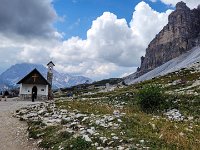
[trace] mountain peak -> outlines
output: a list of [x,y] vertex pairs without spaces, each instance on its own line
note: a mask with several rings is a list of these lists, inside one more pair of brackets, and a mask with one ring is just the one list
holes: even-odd
[[200,12],[200,3],[197,8]]
[[180,10],[183,9],[181,10],[188,9],[190,8],[188,7],[187,7],[186,3],[185,3],[182,1],[181,1],[177,3],[176,6],[176,10]]
[[191,10],[186,5],[186,3],[182,2],[180,2],[176,4],[176,10],[171,13],[168,18],[168,23],[157,35],[150,43],[146,51],[145,57],[141,57],[141,65],[137,70],[136,75],[137,73],[136,78],[158,67],[172,59],[177,57],[185,53],[190,50],[194,47],[200,45],[200,14],[200,10],[199,9],[195,9]]

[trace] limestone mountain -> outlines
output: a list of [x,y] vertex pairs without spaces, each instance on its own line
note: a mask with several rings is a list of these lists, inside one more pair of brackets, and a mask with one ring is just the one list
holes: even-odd
[[168,19],[168,23],[156,36],[150,43],[147,48],[146,51],[145,57],[141,57],[141,65],[142,66],[138,67],[137,71],[134,75],[134,79],[158,67],[172,59],[177,57],[185,53],[190,50],[194,47],[200,45],[200,5],[195,9],[190,10],[190,8],[188,8],[184,2],[180,2],[176,4],[176,9],[169,15]]
[[[16,83],[27,74],[35,68],[38,69],[45,78],[46,78],[47,74],[47,68],[42,65],[38,64],[22,63],[20,64],[16,64],[12,66],[0,75],[0,89],[8,88],[12,88],[17,87]],[[55,70],[54,71],[53,83],[53,87],[54,89],[59,88],[61,88],[73,86],[75,85],[84,83],[89,81],[90,83],[92,80],[86,77],[82,76],[76,76],[64,73],[60,73]]]
[[153,78],[166,75],[172,72],[178,71],[188,67],[196,63],[200,62],[200,47],[197,46],[191,50],[173,59],[154,69],[142,75],[137,78],[133,78],[135,77],[135,74],[130,75],[124,78],[126,79],[123,81],[127,84],[133,84],[139,82],[141,82],[147,80],[153,79]]

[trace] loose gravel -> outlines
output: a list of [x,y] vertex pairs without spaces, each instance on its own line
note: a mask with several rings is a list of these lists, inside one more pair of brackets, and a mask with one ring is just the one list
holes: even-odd
[[[28,101],[19,101],[19,99],[15,98],[11,98],[13,99],[9,99],[6,101],[4,101],[4,99],[0,101],[0,150],[38,150],[37,145],[34,141],[28,140],[27,133],[27,124],[24,122],[20,122],[19,119],[15,118],[12,116],[15,111],[20,108],[25,107],[31,104],[32,104],[32,102]],[[33,103],[38,103],[39,102],[35,102]]]

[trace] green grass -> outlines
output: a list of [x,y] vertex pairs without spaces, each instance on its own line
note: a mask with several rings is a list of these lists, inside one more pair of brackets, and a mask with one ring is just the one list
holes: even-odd
[[104,103],[102,104],[95,101],[85,100],[84,101],[80,100],[74,100],[72,101],[66,101],[56,102],[57,107],[60,109],[65,109],[70,110],[72,111],[76,109],[77,110],[78,110],[83,113],[90,114],[88,113],[101,114],[111,114],[113,112],[114,108],[112,106],[108,106],[110,105]]
[[[153,117],[153,115],[144,113],[138,108],[134,106],[127,106],[120,112],[125,112],[126,114],[122,119],[123,122],[118,130],[108,130],[104,128],[96,127],[96,129],[100,134],[102,136],[111,137],[111,133],[115,133],[119,137],[123,139],[127,144],[133,145],[137,144],[141,144],[140,140],[144,140],[143,146],[149,147],[152,149],[181,149],[185,150],[190,149],[198,149],[200,138],[200,132],[199,123],[189,122],[172,122],[165,119],[161,116],[158,118]],[[73,138],[69,133],[64,131],[64,129],[61,125],[59,126],[46,127],[40,122],[29,122],[29,136],[36,139],[41,138],[43,139],[39,146],[44,148],[48,148],[58,150],[60,145],[65,149],[72,149],[76,150],[83,149],[95,149],[90,145],[92,144],[85,141],[80,137],[78,138]],[[110,108],[108,112],[105,107],[95,107],[96,110],[90,109],[92,105],[85,105],[78,111],[92,113],[95,113],[97,110],[99,115],[107,113],[111,113]],[[71,110],[76,109],[84,102],[81,101],[75,102],[67,102],[57,103],[58,105],[63,107],[70,106]],[[192,125],[192,132],[185,129]],[[99,141],[99,139],[95,137],[94,141]],[[119,144],[114,142],[111,146]],[[181,136],[180,133],[184,133],[184,136]],[[103,145],[106,146],[106,143]]]
[[[115,133],[119,137],[126,143],[132,145],[139,144],[144,147],[149,147],[156,150],[163,149],[163,150],[174,149],[174,150],[178,149],[182,150],[193,149],[198,149],[200,138],[200,132],[199,123],[191,122],[174,122],[166,120],[161,114],[158,118],[155,117],[151,114],[147,114],[141,111],[139,107],[132,105],[126,106],[120,111],[127,114],[122,118],[123,123],[121,124],[120,128],[115,130],[103,128],[95,126],[97,131],[99,132],[101,136],[105,136],[111,139],[111,133]],[[44,148],[51,148],[57,150],[60,145],[66,149],[72,149],[76,150],[83,149],[95,149],[91,145],[91,143],[85,142],[81,137],[77,138],[71,137],[69,133],[61,132],[64,128],[62,126],[42,128],[41,130],[36,128],[42,124],[38,122],[34,123],[31,123],[35,128],[30,129],[35,132],[33,138],[36,134],[41,136],[35,138],[42,138],[43,140],[39,145]],[[72,110],[76,109],[83,113],[92,113],[100,115],[108,114],[112,114],[113,110],[114,110],[113,106],[108,108],[103,105],[97,105],[92,101],[89,100],[85,101],[57,101],[56,105],[57,105],[59,109],[65,109]],[[101,140],[97,137],[92,140],[98,142]],[[110,145],[115,147],[119,142],[115,142]],[[192,132],[187,130],[192,124]],[[109,141],[106,143],[102,146],[106,146]],[[144,139],[144,143],[139,142]],[[181,135],[183,132],[184,136]],[[70,109],[68,108],[70,105]],[[94,126],[93,124],[90,126]]]
[[[107,129],[99,126],[91,122],[82,122],[81,124],[89,127],[93,126],[100,135],[93,138],[92,141],[98,143],[103,146],[108,146],[108,144],[111,140],[113,133],[121,139],[128,145],[131,145],[132,149],[138,149],[135,147],[149,147],[153,150],[195,150],[199,149],[200,141],[200,96],[191,94],[182,94],[178,93],[168,94],[169,91],[179,90],[186,87],[190,86],[195,80],[200,78],[200,72],[196,72],[192,69],[182,69],[182,70],[160,77],[159,77],[133,85],[128,86],[121,89],[114,89],[116,91],[100,93],[96,90],[75,90],[76,98],[67,102],[67,98],[63,98],[65,95],[57,95],[58,99],[61,96],[61,100],[56,101],[56,105],[58,109],[66,109],[72,112],[76,110],[82,113],[101,116],[108,114],[112,115],[114,110],[118,109],[121,113],[125,113],[118,129]],[[95,149],[90,142],[87,142],[80,137],[74,137],[64,129],[67,122],[63,120],[59,126],[47,127],[39,121],[40,122],[29,122],[29,137],[37,139],[43,139],[39,145],[44,148],[48,148],[58,150],[60,146],[67,150],[70,149],[77,150],[81,149],[86,150],[91,150]],[[172,109],[175,108],[179,110],[185,117],[192,116],[195,118],[189,121],[170,121],[163,116],[163,112],[159,112],[155,114],[151,113],[147,114],[141,108],[138,102],[138,93],[143,87],[152,84],[156,84],[161,86],[163,91],[162,96],[164,96],[168,108]],[[104,136],[109,139],[104,143],[100,140],[100,136]],[[117,140],[109,145],[115,147],[121,142]],[[198,93],[200,93],[200,88],[199,87],[190,88]],[[88,92],[96,92],[95,94],[87,95],[82,94]],[[182,81],[176,85],[170,84],[178,80]],[[119,104],[124,107],[118,108]],[[144,143],[140,141],[144,139]],[[126,102],[122,105],[120,104]]]
[[62,129],[65,129],[61,126],[43,126],[41,129],[40,122],[29,122],[29,130],[28,128],[29,134],[29,138],[39,139],[43,139],[42,140],[39,144],[39,147],[49,149],[58,150],[61,145],[65,150],[71,149],[74,150],[82,150],[80,149],[86,150],[92,148],[91,143],[89,142],[87,142],[80,137],[76,138],[73,138],[71,133],[68,132]]

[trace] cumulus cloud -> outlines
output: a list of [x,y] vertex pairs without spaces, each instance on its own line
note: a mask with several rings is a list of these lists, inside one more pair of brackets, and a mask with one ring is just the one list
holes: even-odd
[[[93,23],[91,29],[88,30],[87,35],[87,43],[88,49],[89,49],[94,52],[95,58],[98,58],[103,60],[107,62],[110,62],[116,64],[120,66],[130,66],[134,64],[136,64],[136,62],[134,59],[130,58],[131,52],[133,51],[134,41],[132,36],[132,32],[127,23],[125,19],[118,19],[117,16],[112,13],[108,12],[104,12],[102,16],[98,17]],[[137,55],[139,54],[136,51]]]
[[157,34],[158,34],[161,29],[166,25],[168,21],[168,17],[172,10],[167,10],[166,12],[160,13],[152,9],[149,5],[144,2],[140,2],[137,6],[136,4],[135,11],[134,10],[133,15],[132,19],[130,23],[131,28],[136,41],[134,45],[136,45],[140,48],[139,50],[144,52],[145,49],[149,43],[155,36]]
[[199,0],[161,0],[162,2],[168,5],[170,5],[175,6],[178,2],[182,1],[186,3],[188,7],[193,8],[198,8],[196,7],[200,4]]
[[130,23],[130,28],[125,19],[118,19],[116,15],[112,13],[108,12],[103,13],[103,15],[94,20],[91,29],[88,30],[87,35],[87,41],[89,48],[96,54],[95,58],[100,58],[108,62],[111,62],[117,65],[122,66],[128,67],[132,66],[136,66],[141,62],[139,62],[141,55],[143,55],[148,44],[163,27],[167,22],[168,16],[171,10],[164,13],[160,13],[153,10],[149,5],[144,2],[140,2],[135,8],[132,19]]
[[52,23],[56,20],[57,16],[56,12],[51,4],[51,0],[1,0],[0,3],[0,30],[1,34],[4,34],[4,36],[13,36],[13,34],[20,36],[27,37],[37,36],[38,37],[48,37],[52,38],[53,37],[55,33],[55,29],[53,28]]
[[0,58],[0,63],[4,66],[8,67],[9,65],[21,62],[38,63],[44,63],[44,64],[51,59],[49,56],[51,49],[52,48],[57,45],[58,41],[52,39],[50,43],[49,40],[41,39],[40,40],[36,39],[25,41],[27,40],[17,40],[10,38],[5,37],[1,35],[0,36],[0,51],[1,54]]
[[[9,6],[9,10],[15,6],[14,11],[16,11],[16,15],[11,16],[11,21],[5,19],[11,14],[7,11],[4,16],[0,7],[0,27],[0,39],[0,51],[7,55],[9,59],[15,57],[16,62],[33,62],[47,64],[45,63],[51,59],[55,62],[57,70],[70,73],[85,75],[92,78],[119,77],[123,74],[133,72],[140,63],[140,57],[145,54],[145,50],[149,43],[162,28],[163,26],[167,24],[167,19],[171,10],[161,13],[154,11],[146,2],[140,2],[135,8],[130,23],[123,18],[119,18],[114,14],[110,12],[105,12],[93,21],[91,28],[87,31],[87,35],[86,39],[82,39],[79,37],[72,37],[64,41],[57,40],[53,38],[51,40],[43,38],[44,39],[37,38],[37,36],[48,37],[53,34],[54,36],[59,37],[61,33],[57,33],[52,27],[53,22],[55,21],[56,13],[51,4],[51,0],[34,0],[34,2],[30,0],[13,0],[14,3],[21,2],[20,4],[29,7],[27,4],[30,1],[29,5],[33,5],[33,7],[37,7],[37,13],[32,16],[32,11],[36,9],[31,8],[27,10],[21,10],[22,8],[13,4],[6,3],[7,0],[2,0],[6,6]],[[28,38],[25,40],[18,39],[13,35],[11,39],[6,36],[7,33],[23,36]],[[7,52],[6,49],[12,49],[14,53]],[[42,21],[34,26],[39,20]],[[0,62],[5,61],[5,59],[1,59]],[[25,12],[28,16],[23,16]],[[2,21],[6,21],[3,24]]]
[[1,65],[0,67],[0,71],[2,71],[10,66],[10,65],[21,62],[25,62],[46,63],[49,59],[49,55],[52,48],[59,42],[58,40],[62,38],[62,34],[57,32],[55,28],[53,27],[53,23],[59,18],[56,13],[54,9],[52,4],[52,0],[0,0],[0,54],[1,52],[0,61]]
[[61,70],[84,73],[90,75],[94,76],[98,74],[101,75],[100,71],[101,72],[113,72],[121,67],[137,67],[140,62],[140,57],[145,54],[145,50],[149,43],[162,28],[167,24],[168,16],[172,10],[167,11],[162,13],[157,12],[151,8],[148,4],[144,2],[140,2],[135,8],[131,22],[129,23],[123,18],[119,18],[114,14],[110,12],[104,12],[101,16],[94,20],[91,27],[87,32],[87,38],[84,40],[77,37],[73,37],[65,41],[58,47],[57,47],[52,51],[51,56],[55,60],[57,60],[58,64],[67,64],[66,66],[60,67]]

